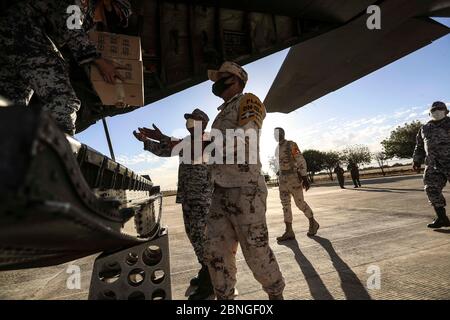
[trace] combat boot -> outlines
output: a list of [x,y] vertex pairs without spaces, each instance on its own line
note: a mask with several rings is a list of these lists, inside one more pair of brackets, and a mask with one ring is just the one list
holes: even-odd
[[437,215],[437,217],[434,221],[434,222],[427,225],[428,228],[435,228],[448,227],[450,226],[450,222],[448,216],[447,218],[445,207],[441,207],[437,208],[435,206],[435,211]]
[[199,275],[198,286],[194,291],[193,293],[189,295],[188,300],[205,300],[213,296],[214,296],[214,288],[212,284],[208,268],[206,267],[207,268],[200,272]]
[[201,268],[196,276],[191,279],[190,281],[190,285],[193,286],[198,286],[199,284],[200,278],[201,278],[203,273],[208,272],[208,268],[205,264],[201,264]]
[[270,295],[269,293],[268,298],[269,296],[269,300],[284,300],[283,294],[274,295]]
[[286,227],[285,233],[282,236],[278,237],[277,236],[277,241],[281,242],[284,241],[291,240],[295,239],[295,234],[293,231],[292,227],[292,223],[285,223]]
[[312,217],[313,218],[309,218],[309,229],[306,235],[310,237],[316,235],[317,232],[320,226],[318,222]]

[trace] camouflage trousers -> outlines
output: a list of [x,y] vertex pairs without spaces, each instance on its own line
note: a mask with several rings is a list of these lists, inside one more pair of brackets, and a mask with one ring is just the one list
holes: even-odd
[[211,207],[207,220],[206,234],[207,238],[206,255],[212,282],[218,299],[232,299],[236,281],[236,254],[239,243],[244,257],[255,278],[262,286],[264,291],[272,295],[277,295],[283,292],[285,284],[277,262],[273,252],[269,246],[268,239],[268,232],[265,215],[266,207],[267,190],[265,186],[257,187],[227,188],[215,186]]
[[194,249],[194,251],[198,260],[200,264],[205,264],[206,262],[204,258],[204,248],[206,241],[206,235],[205,231],[206,227],[206,218],[208,214],[210,206],[210,201],[190,200],[185,200],[182,204],[183,216],[185,228],[186,233]]
[[313,218],[313,213],[311,209],[304,199],[302,183],[299,179],[298,175],[294,173],[295,174],[284,174],[280,175],[279,180],[279,194],[283,209],[284,219],[285,223],[293,223],[293,218],[291,206],[291,194],[294,199],[296,205],[304,214],[308,218]]
[[70,81],[68,66],[57,49],[40,27],[36,26],[32,20],[20,14],[16,17],[2,17],[0,24],[0,45],[2,49],[0,53],[0,95],[9,100],[13,105],[22,106],[28,106],[32,95],[36,94],[43,109],[51,114],[61,128],[66,132],[73,135],[75,130],[76,113],[79,109],[81,104],[74,91]]
[[423,182],[424,180],[424,188],[428,197],[430,204],[435,207],[446,207],[446,201],[442,193],[443,189],[448,181],[450,181],[450,165],[446,173],[440,170],[434,168],[430,166],[425,167]]

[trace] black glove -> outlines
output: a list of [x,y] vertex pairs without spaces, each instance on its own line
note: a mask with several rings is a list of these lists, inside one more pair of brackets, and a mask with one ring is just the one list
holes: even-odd
[[307,176],[301,176],[301,174],[299,173],[297,173],[300,181],[302,182],[302,185],[306,192],[307,191],[310,189],[310,184]]

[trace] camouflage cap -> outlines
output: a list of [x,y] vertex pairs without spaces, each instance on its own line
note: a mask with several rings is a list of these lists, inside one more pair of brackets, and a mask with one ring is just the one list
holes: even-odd
[[191,113],[186,113],[184,116],[185,119],[193,118],[199,120],[206,122],[210,121],[209,120],[209,118],[206,113],[201,110],[197,108]]
[[437,101],[433,103],[430,109],[430,111],[432,111],[436,109],[444,109],[448,110],[448,109],[445,103],[440,101]]
[[222,78],[224,73],[227,73],[235,75],[241,79],[244,83],[244,84],[247,83],[248,78],[248,74],[247,73],[241,66],[236,63],[228,61],[225,61],[218,70],[208,70],[208,77],[211,81],[215,82]]

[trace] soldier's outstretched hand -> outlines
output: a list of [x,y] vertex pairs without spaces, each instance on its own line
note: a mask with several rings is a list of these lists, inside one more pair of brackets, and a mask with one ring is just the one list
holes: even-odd
[[417,163],[419,162],[414,162],[413,165],[413,170],[417,171],[418,173],[421,169],[421,164]]
[[145,136],[146,137],[153,140],[160,141],[162,141],[161,140],[163,136],[162,132],[159,130],[160,129],[153,124],[152,123],[153,129],[145,128],[138,128],[139,132]]
[[133,131],[133,135],[134,135],[136,139],[142,142],[145,142],[147,139],[147,137],[143,134],[141,132]]

